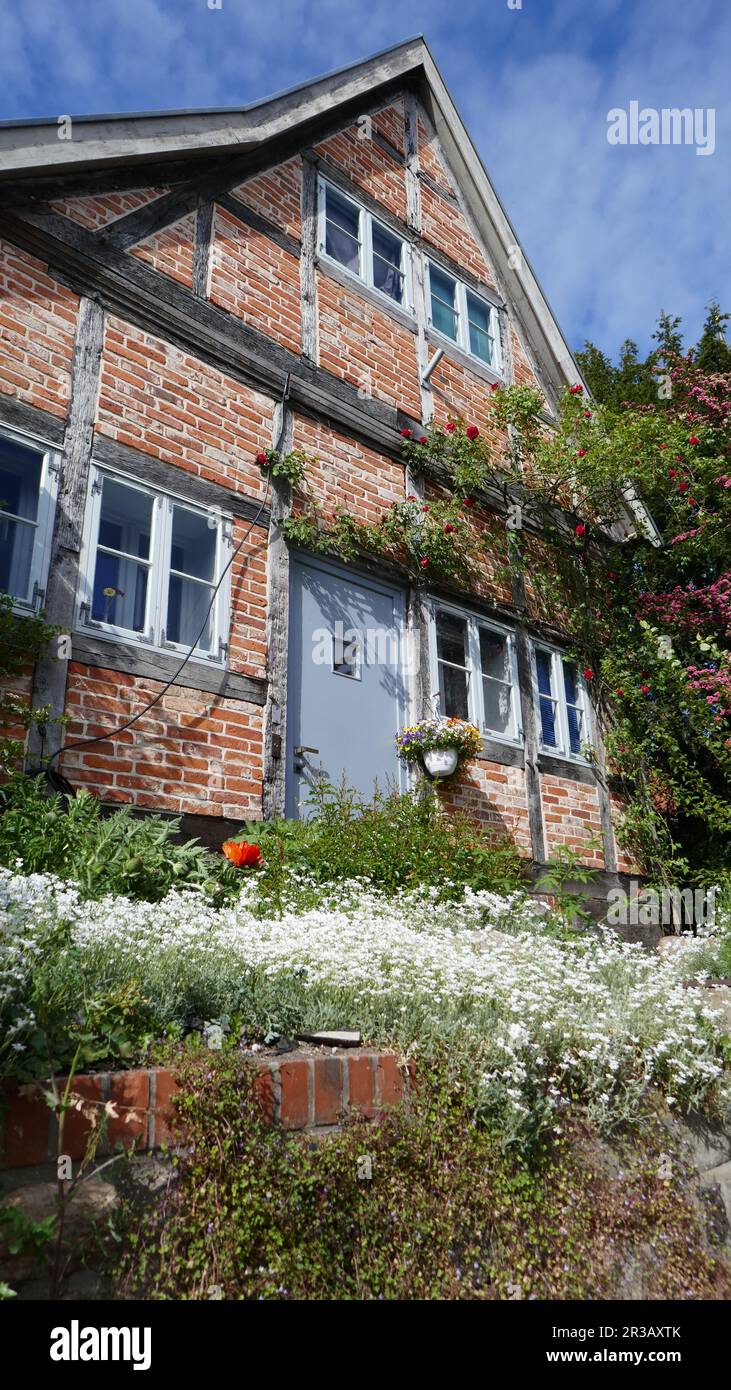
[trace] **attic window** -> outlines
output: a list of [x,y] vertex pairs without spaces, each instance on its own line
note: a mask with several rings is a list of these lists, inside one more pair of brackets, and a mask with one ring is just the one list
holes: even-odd
[[337,263],[370,288],[404,308],[410,310],[409,285],[410,246],[357,202],[321,178],[319,186],[319,252],[322,257]]
[[454,343],[467,354],[478,359],[496,372],[501,372],[502,366],[500,357],[498,312],[494,305],[432,261],[428,261],[429,305],[429,321],[434,330]]

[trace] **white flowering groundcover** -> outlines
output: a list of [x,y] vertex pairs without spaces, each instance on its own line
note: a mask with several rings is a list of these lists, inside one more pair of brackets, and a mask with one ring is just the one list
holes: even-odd
[[49,876],[25,876],[0,869],[0,1018],[7,1048],[20,1052],[34,1021],[27,1004],[29,980],[51,931],[61,923],[71,923],[70,942],[53,962],[54,976],[74,1011],[86,1000],[133,980],[152,1009],[160,1034],[185,1027],[191,1018],[236,1018],[245,1030],[287,1031],[356,1026],[369,1044],[391,1046],[418,1058],[445,1046],[478,1111],[494,1115],[509,1138],[561,1127],[563,1111],[576,1099],[603,1129],[636,1116],[650,1089],[660,1089],[669,1104],[683,1110],[725,1101],[724,1060],[728,1047],[718,1015],[705,1005],[703,992],[682,985],[708,961],[708,942],[692,943],[669,959],[624,942],[612,932],[565,941],[551,935],[531,899],[465,891],[461,902],[438,903],[430,889],[385,896],[359,881],[329,888],[315,910],[285,909],[280,916],[256,915],[256,876],[246,880],[238,902],[216,910],[193,892],[174,892],[155,905],[112,896],[96,902],[83,902],[72,887]]

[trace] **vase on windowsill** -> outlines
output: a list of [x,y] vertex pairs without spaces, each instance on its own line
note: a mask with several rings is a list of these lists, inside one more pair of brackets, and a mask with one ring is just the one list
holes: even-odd
[[458,718],[428,718],[399,730],[395,740],[398,756],[405,764],[415,764],[431,778],[446,778],[454,775],[461,763],[475,757],[482,747],[482,738],[476,726]]

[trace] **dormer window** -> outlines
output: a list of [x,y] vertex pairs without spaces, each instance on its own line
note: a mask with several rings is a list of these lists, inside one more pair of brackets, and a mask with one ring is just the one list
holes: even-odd
[[319,186],[319,254],[338,264],[369,287],[393,302],[410,311],[410,245],[357,202],[321,178]]

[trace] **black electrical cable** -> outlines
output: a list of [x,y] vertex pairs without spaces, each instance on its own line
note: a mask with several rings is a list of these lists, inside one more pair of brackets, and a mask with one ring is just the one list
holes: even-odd
[[[175,682],[193,655],[207,624],[216,596],[225,577],[240,552],[266,506],[270,488],[271,476],[267,474],[266,488],[259,507],[248,528],[223,570],[214,589],[199,632],[179,666],[155,697],[151,700],[135,715],[114,729],[96,737],[79,740],[59,747],[38,771],[45,772],[47,779],[58,779],[67,782],[52,766],[54,759],[71,750],[114,739],[127,730],[155,706]],[[285,405],[289,394],[290,377],[288,372],[281,402],[282,416],[281,427],[275,450],[279,450],[283,440],[286,423]],[[70,784],[66,784],[70,792],[74,794]],[[41,751],[41,762],[43,765],[43,756]]]

